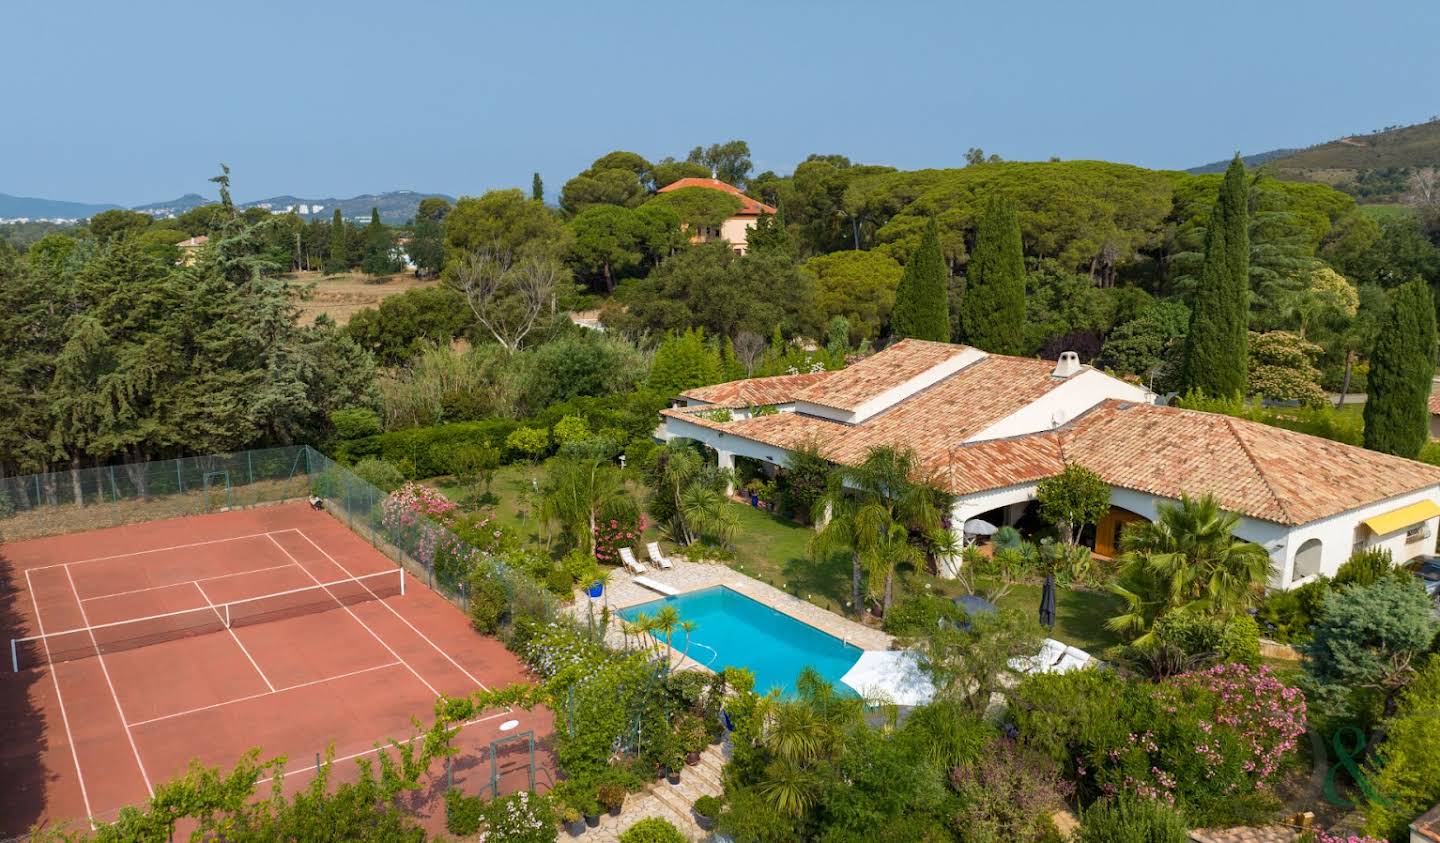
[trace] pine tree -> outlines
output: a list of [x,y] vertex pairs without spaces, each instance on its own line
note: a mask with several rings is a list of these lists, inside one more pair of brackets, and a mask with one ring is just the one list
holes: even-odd
[[1190,327],[1186,339],[1181,383],[1183,391],[1199,393],[1213,397],[1243,396],[1247,387],[1249,270],[1248,199],[1245,168],[1237,153],[1225,174],[1208,222],[1199,284],[1194,297]]
[[669,334],[655,351],[647,385],[650,390],[667,397],[675,396],[686,390],[720,382],[724,378],[721,359],[715,348],[707,341],[703,329],[692,328],[681,333]]
[[1370,356],[1370,369],[1367,381],[1368,398],[1364,408],[1364,445],[1368,448],[1409,458],[1416,458],[1428,437],[1428,400],[1435,368],[1436,342],[1436,317],[1431,292],[1423,281],[1415,280],[1395,290],[1390,309],[1376,337]]
[[949,341],[950,335],[947,288],[947,272],[939,241],[938,227],[932,217],[927,227],[920,244],[907,263],[896,290],[895,304],[891,314],[891,331],[898,338],[913,338],[938,341]]
[[325,272],[332,274],[342,272],[349,268],[347,235],[345,223],[339,207],[334,210],[329,239],[329,249],[325,263]]
[[537,201],[543,202],[544,196],[544,190],[543,181],[539,172],[532,173],[531,199]]
[[1025,272],[1020,229],[1014,205],[1002,195],[991,196],[977,223],[974,248],[966,269],[966,286],[958,309],[962,341],[983,350],[999,354],[1021,354],[1024,350],[1023,334],[1025,319]]

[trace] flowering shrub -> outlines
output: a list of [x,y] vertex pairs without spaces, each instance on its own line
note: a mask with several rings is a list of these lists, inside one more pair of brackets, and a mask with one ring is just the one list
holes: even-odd
[[1176,804],[1178,797],[1195,820],[1225,817],[1228,810],[1236,810],[1263,786],[1272,782],[1304,732],[1306,708],[1302,692],[1281,683],[1264,667],[1257,669],[1232,663],[1174,677],[1149,690],[1154,715],[1132,720],[1124,740],[1096,747],[1088,754],[1089,770],[1082,761],[1076,771],[1081,775],[1093,774],[1100,790],[1108,796],[1123,791]]
[[536,629],[522,641],[518,642],[517,653],[526,664],[543,678],[550,679],[568,668],[576,668],[591,662],[601,661],[608,654],[603,646],[582,633],[570,623],[553,621]]
[[483,839],[488,843],[554,843],[557,838],[556,820],[553,809],[545,798],[525,791],[491,801],[485,808],[485,829]]
[[1050,824],[1050,813],[1064,806],[1064,798],[1073,790],[1051,760],[1004,737],[991,743],[982,757],[974,763],[953,768],[948,775],[951,785],[961,798],[962,807],[954,822],[977,839],[1010,840],[1037,840]]
[[1299,843],[1385,843],[1385,841],[1372,837],[1360,835],[1332,835],[1323,830],[1315,830],[1300,838]]
[[643,513],[632,517],[611,518],[598,523],[595,529],[594,554],[596,559],[602,563],[616,565],[621,564],[619,553],[620,549],[626,547],[634,547],[640,540],[648,523]]

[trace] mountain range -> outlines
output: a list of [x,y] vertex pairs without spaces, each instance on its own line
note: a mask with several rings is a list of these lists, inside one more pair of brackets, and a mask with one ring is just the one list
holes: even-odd
[[[390,223],[407,223],[413,218],[421,200],[430,197],[440,197],[452,202],[453,198],[444,194],[404,190],[373,194],[364,194],[348,198],[306,198],[287,194],[238,204],[240,208],[263,207],[282,214],[296,208],[305,216],[323,215],[328,218],[338,206],[345,219],[368,220],[373,208],[378,210],[383,221]],[[84,220],[100,212],[125,207],[117,204],[75,202],[0,194],[0,220],[22,219],[68,221]],[[190,209],[218,200],[190,192],[173,200],[133,206],[128,209],[162,218],[179,215]]]

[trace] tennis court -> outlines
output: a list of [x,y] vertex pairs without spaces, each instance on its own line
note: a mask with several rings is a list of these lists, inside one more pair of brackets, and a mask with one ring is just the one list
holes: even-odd
[[[259,746],[263,757],[287,756],[286,786],[302,786],[314,773],[317,754],[334,744],[336,778],[353,774],[353,759],[390,740],[411,737],[413,716],[428,724],[437,695],[458,696],[524,679],[523,666],[496,641],[473,633],[462,613],[329,515],[299,502],[140,524],[5,545],[3,551],[11,631],[0,709],[0,778],[15,784],[0,790],[0,833],[21,833],[33,822],[114,818],[122,806],[144,803],[158,784],[184,773],[191,760],[228,769],[248,749]],[[468,794],[480,792],[491,781],[490,742],[532,731],[542,746],[539,764],[553,768],[547,752],[551,714],[517,711],[488,711],[461,729],[455,778]],[[523,742],[511,741],[496,766],[504,793],[528,786],[530,753]],[[413,807],[432,820],[442,814],[443,784],[437,778],[433,800]]]

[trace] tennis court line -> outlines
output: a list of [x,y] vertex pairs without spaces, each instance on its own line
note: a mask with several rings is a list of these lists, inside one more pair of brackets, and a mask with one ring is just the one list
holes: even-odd
[[292,567],[294,563],[287,562],[283,564],[237,572],[203,577],[191,580],[183,580],[170,584],[151,586],[112,593],[81,598],[82,602],[86,602],[139,593],[147,591],[174,588],[185,585],[275,570]]
[[303,688],[400,665],[402,662],[394,661],[337,675],[320,678],[284,687],[268,692],[257,693],[160,716],[128,724],[133,728],[165,720],[171,719],[282,693]]
[[[379,602],[384,606],[434,649],[443,656],[482,690],[491,690],[463,667],[447,652],[421,631],[407,618],[390,605],[381,599]],[[352,574],[322,547],[311,539],[300,528],[290,528],[290,530],[275,532],[284,532],[293,531],[297,533],[348,576],[354,578]]]
[[154,798],[154,790],[150,779],[146,771],[136,743],[130,730],[120,702],[93,629],[90,625],[84,606],[81,602],[69,566],[65,564],[64,569],[72,592],[82,615],[82,620],[89,629],[89,635],[96,650],[96,656],[110,691],[143,780],[150,796]]
[[[406,667],[437,698],[441,696],[440,692],[432,685],[412,666],[407,662],[377,633],[356,614],[352,609],[334,596],[316,576],[302,565],[298,560],[275,539],[273,534],[267,533],[266,537],[273,543],[318,585],[335,599],[338,605],[358,623],[398,661]],[[367,584],[366,590],[370,591]]]
[[[389,745],[381,747],[377,746],[370,749],[331,759],[332,764],[343,762],[389,749]],[[509,715],[509,709],[491,715],[464,722],[458,728],[462,730],[467,727]],[[285,772],[284,777],[316,771],[314,766],[306,766],[295,770]],[[394,743],[403,745],[411,743],[418,739],[424,739],[424,734],[400,740],[395,740]]]
[[275,688],[248,650],[240,640],[234,629],[225,623],[224,618],[197,581],[192,581],[192,583],[205,601],[215,614],[231,637],[240,649],[262,680],[273,694]]
[[[61,690],[56,667],[50,660],[48,638],[41,638],[46,653],[47,661],[51,666],[50,672],[53,680],[60,709],[61,716],[81,790],[87,818],[93,831],[96,827],[78,756],[78,752],[70,725]],[[30,571],[26,570],[26,587],[31,597],[39,633],[44,636],[44,626],[34,588],[30,576]]]
[[155,548],[59,563],[33,567],[25,570],[36,571],[59,567],[124,558],[148,554],[241,540],[268,536],[268,533],[255,533],[224,538],[201,541],[184,544]]

